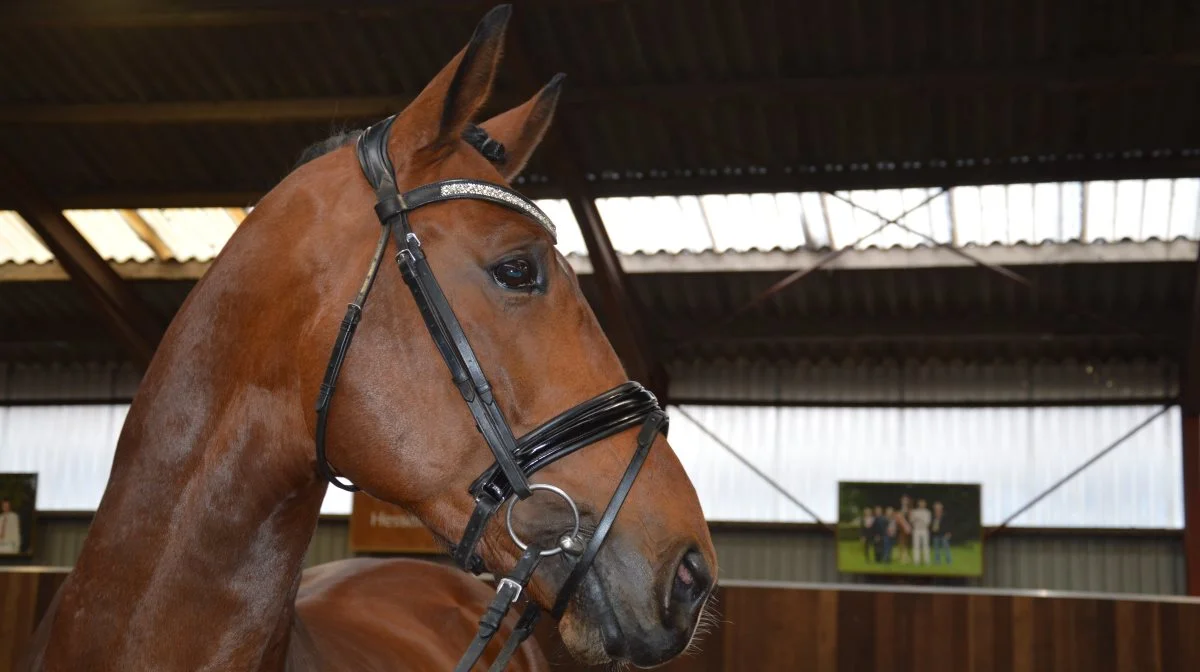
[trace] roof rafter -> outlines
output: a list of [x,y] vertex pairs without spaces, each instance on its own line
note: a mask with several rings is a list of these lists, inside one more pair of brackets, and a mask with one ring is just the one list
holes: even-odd
[[[586,246],[601,299],[598,312],[604,317],[605,331],[630,377],[641,382],[656,395],[664,406],[668,403],[669,381],[665,366],[658,361],[651,346],[636,298],[630,288],[628,279],[606,229],[583,170],[565,142],[572,137],[570,115],[559,112],[542,140],[542,151],[560,178],[565,196],[577,222]],[[538,79],[520,33],[509,36],[508,57],[523,85],[537,91],[545,84]]]
[[[985,94],[997,90],[1031,89],[1036,91],[1113,90],[1157,84],[1193,84],[1200,80],[1200,65],[1186,60],[1141,57],[1091,61],[1087,63],[1018,68],[954,70],[839,76],[786,77],[746,81],[725,81],[624,85],[589,85],[563,90],[559,105],[569,107],[661,107],[676,109],[682,104],[710,104],[722,101],[755,102],[810,99],[815,96],[887,96],[917,92]],[[40,125],[57,124],[83,125],[98,124],[136,125],[161,124],[272,123],[345,119],[375,120],[400,111],[412,101],[413,95],[298,98],[41,104],[0,104],[0,124]],[[512,91],[496,91],[491,102],[498,106],[512,106],[523,102]]]
[[171,249],[137,211],[133,209],[120,209],[119,213],[124,221],[145,244],[152,250],[159,261],[165,261],[173,258],[174,254]]
[[41,189],[11,164],[4,155],[0,155],[0,181],[7,189],[18,213],[41,239],[80,290],[88,297],[137,365],[144,369],[149,364],[165,328],[144,303],[68,220],[61,209],[42,193]]
[[[1123,158],[1049,161],[1032,165],[1015,161],[996,160],[987,165],[932,167],[928,166],[899,170],[861,170],[857,171],[777,169],[754,175],[735,175],[581,180],[592,198],[648,196],[835,191],[865,189],[922,188],[1104,180],[1182,178],[1200,176],[1200,157],[1189,154],[1155,158]],[[251,206],[266,193],[266,189],[238,188],[199,190],[189,185],[176,189],[166,188],[64,193],[55,199],[66,209],[151,208]],[[517,181],[514,186],[530,198],[564,198],[567,192],[567,175],[555,169],[553,181],[541,182]],[[14,209],[1,193],[0,209]]]

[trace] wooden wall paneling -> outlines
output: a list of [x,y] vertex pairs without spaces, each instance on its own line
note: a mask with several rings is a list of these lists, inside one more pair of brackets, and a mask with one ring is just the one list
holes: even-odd
[[[849,586],[734,585],[721,586],[715,596],[716,625],[702,640],[699,653],[691,653],[661,668],[668,672],[709,672],[751,670],[794,670],[800,672],[1180,672],[1200,669],[1200,600],[1113,598],[1085,595],[1032,596],[1028,594],[979,593],[893,589],[866,590]],[[0,672],[10,672],[67,573],[60,569],[0,568]],[[598,672],[608,668],[580,666],[569,659],[550,619],[543,619],[535,634],[552,663],[552,672]]]

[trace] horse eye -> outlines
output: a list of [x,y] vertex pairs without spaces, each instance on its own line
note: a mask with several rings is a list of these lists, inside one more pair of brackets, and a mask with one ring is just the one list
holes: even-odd
[[514,290],[527,289],[537,284],[537,276],[534,264],[526,259],[512,259],[498,264],[492,270],[493,278],[503,287]]

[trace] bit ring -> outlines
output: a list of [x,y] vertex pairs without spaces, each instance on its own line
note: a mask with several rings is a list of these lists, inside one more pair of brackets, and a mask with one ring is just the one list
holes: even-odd
[[[580,529],[580,515],[576,504],[566,492],[555,486],[547,484],[534,484],[530,483],[529,490],[544,490],[554,493],[567,502],[571,509],[574,519],[571,537],[577,537]],[[513,529],[512,520],[513,507],[517,500],[516,494],[509,499],[506,515],[506,526],[509,534],[513,541],[523,552],[528,546],[518,536]],[[538,554],[544,557],[556,555],[563,552],[564,548],[560,546],[542,552]]]

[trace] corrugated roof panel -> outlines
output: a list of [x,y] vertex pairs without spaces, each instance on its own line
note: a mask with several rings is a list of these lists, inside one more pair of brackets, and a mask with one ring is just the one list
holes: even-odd
[[[685,410],[827,522],[836,520],[838,480],[975,482],[983,485],[983,524],[997,525],[1047,488],[1158,410],[1149,406],[986,408],[812,408],[685,406]],[[1173,407],[1095,464],[1012,522],[1016,526],[1178,528],[1183,525],[1179,408]],[[696,487],[707,518],[718,520],[789,522],[812,522],[810,517],[761,480],[681,414],[674,414],[670,441]]]
[[1168,237],[1172,239],[1179,237],[1193,237],[1197,228],[1197,214],[1200,209],[1200,180],[1174,180],[1173,185],[1169,222]]
[[174,253],[174,258],[179,261],[207,261],[213,259],[220,251],[244,218],[244,212],[239,209],[213,208],[180,208],[176,209],[142,209],[137,212]]
[[669,252],[694,251],[714,248],[713,236],[710,230],[709,218],[714,215],[712,200],[699,207],[695,197],[660,197],[622,197],[597,199],[596,204],[615,248],[618,252],[639,251]]
[[44,245],[38,236],[30,229],[28,225],[15,211],[0,211],[0,264],[11,263],[21,264],[28,263],[47,263],[53,259],[53,255]]
[[557,248],[565,255],[572,254],[586,256],[587,252],[585,244],[577,222],[566,199],[540,199],[535,202],[546,214],[554,222],[557,234]]
[[143,262],[155,259],[156,255],[148,245],[142,241],[117,210],[68,210],[63,213],[67,218],[93,247],[107,260],[119,262],[134,261]]
[[[1116,182],[1021,184],[955,187],[946,195],[935,189],[900,189],[839,191],[830,196],[817,193],[730,194],[672,197],[601,198],[596,201],[616,250],[622,254],[642,254],[717,251],[729,252],[810,247],[905,248],[943,244],[970,246],[1058,243],[1081,239],[1087,242],[1186,238],[1200,240],[1200,222],[1197,217],[1198,178],[1170,180],[1128,180]],[[875,213],[887,219],[901,218],[901,226],[885,226]]]
[[[615,248],[621,254],[691,253],[813,248],[915,248],[935,245],[982,246],[1036,245],[1074,241],[1094,242],[1200,239],[1200,179],[1140,180],[970,186],[957,187],[944,194],[933,188],[843,191],[832,194],[805,192],[602,198],[595,202]],[[242,220],[245,210],[216,208],[140,209],[139,213],[180,261],[213,259]],[[116,261],[147,261],[155,256],[117,210],[73,210],[67,216],[106,258]],[[30,247],[28,233],[8,214],[0,215],[0,260],[47,261],[45,248]],[[559,229],[559,248],[564,254],[586,256],[586,246],[566,199],[537,200]],[[889,220],[904,215],[900,225],[885,225],[873,212]]]

